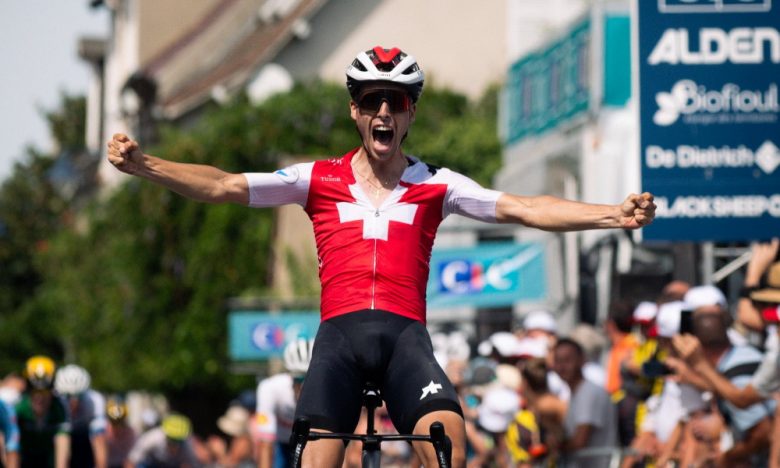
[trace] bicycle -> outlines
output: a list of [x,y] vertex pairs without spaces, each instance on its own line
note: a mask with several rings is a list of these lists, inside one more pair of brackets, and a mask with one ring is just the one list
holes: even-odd
[[298,418],[294,423],[291,438],[291,444],[293,448],[292,459],[292,467],[300,468],[302,454],[307,442],[323,439],[338,439],[344,441],[361,441],[363,445],[362,452],[362,468],[379,468],[381,464],[381,442],[386,441],[404,441],[408,442],[419,441],[429,442],[433,445],[440,468],[451,468],[451,441],[445,433],[443,423],[436,421],[430,425],[430,435],[396,434],[376,434],[374,418],[376,409],[382,406],[381,394],[375,384],[368,383],[363,390],[363,405],[368,411],[366,434],[336,433],[310,432],[310,422],[305,418]]

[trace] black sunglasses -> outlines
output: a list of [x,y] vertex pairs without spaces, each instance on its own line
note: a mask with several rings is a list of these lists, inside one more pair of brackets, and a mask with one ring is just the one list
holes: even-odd
[[378,112],[383,102],[387,102],[390,108],[390,111],[395,113],[409,110],[411,106],[411,100],[406,92],[398,90],[388,89],[379,89],[366,92],[357,99],[357,106],[362,110],[372,112]]

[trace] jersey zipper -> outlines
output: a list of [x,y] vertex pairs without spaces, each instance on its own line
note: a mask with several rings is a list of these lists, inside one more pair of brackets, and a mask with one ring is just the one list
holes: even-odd
[[[375,310],[375,290],[376,286],[377,266],[377,245],[378,239],[374,238],[373,258],[372,275],[371,298],[371,304],[370,308]],[[375,208],[373,224],[374,230],[375,232],[376,224],[376,220],[380,215],[379,208]]]

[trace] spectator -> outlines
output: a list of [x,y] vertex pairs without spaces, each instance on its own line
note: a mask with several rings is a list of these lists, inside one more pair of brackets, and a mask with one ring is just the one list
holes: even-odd
[[488,466],[492,463],[498,466],[507,466],[509,461],[509,455],[506,443],[505,434],[510,423],[520,408],[520,400],[516,389],[509,388],[497,382],[485,394],[478,408],[478,425],[481,430],[488,435],[492,445],[491,449],[481,462],[481,466]]
[[623,367],[630,358],[633,352],[639,345],[637,338],[631,333],[633,328],[633,309],[630,303],[619,301],[612,304],[605,325],[606,334],[611,346],[607,357],[606,374],[606,389],[609,394],[613,395],[622,389]]
[[121,397],[115,396],[108,399],[106,405],[106,413],[109,423],[106,430],[106,440],[108,455],[108,464],[109,468],[123,468],[129,454],[137,439],[137,435],[135,431],[127,422],[127,405]]
[[[698,345],[689,337],[683,336],[676,339],[676,346],[682,356],[694,363],[695,368],[701,372],[704,379],[696,379],[688,373],[682,377],[705,388],[717,391],[721,378],[725,377],[735,387],[742,388],[749,384],[762,359],[762,354],[750,346],[732,346],[727,334],[727,326],[729,318],[726,314],[696,313],[694,317],[695,336],[700,344],[700,351],[691,351],[690,344]],[[771,417],[774,410],[774,401],[765,400],[743,409],[727,401],[721,403],[720,408],[729,424],[734,440],[734,446],[724,452],[717,461],[722,466],[738,463],[759,463],[762,455],[766,458],[770,432],[772,428]]]
[[658,460],[661,467],[671,459],[679,459],[677,450],[683,437],[684,423],[692,416],[704,410],[707,406],[698,390],[687,384],[681,384],[669,377],[673,372],[666,364],[672,351],[670,339],[678,333],[684,304],[680,300],[662,304],[659,308],[656,320],[657,338],[659,352],[653,359],[645,363],[643,371],[645,375],[657,378],[662,382],[661,392],[651,396],[646,402],[646,415],[638,429],[639,434],[631,445],[640,456],[650,460]]
[[611,304],[610,311],[604,326],[607,338],[611,346],[606,356],[606,382],[604,387],[616,404],[618,413],[618,429],[619,439],[622,445],[628,445],[634,438],[636,431],[636,409],[640,401],[647,397],[645,391],[637,382],[638,376],[627,371],[634,352],[640,345],[639,340],[632,332],[634,320],[634,307],[628,301],[616,301]]
[[523,327],[526,337],[535,338],[546,340],[548,349],[552,349],[554,347],[558,327],[554,317],[551,313],[545,310],[538,310],[528,313],[523,320]]
[[529,466],[543,462],[554,465],[557,456],[555,452],[557,441],[563,440],[563,423],[566,412],[566,404],[550,392],[547,383],[548,371],[545,358],[530,358],[521,368],[522,381],[520,389],[520,394],[523,400],[523,408],[515,416],[507,431],[506,438],[509,451],[513,461],[518,466]]
[[[583,348],[576,342],[567,338],[559,340],[554,349],[555,363],[555,370],[571,389],[572,394],[564,424],[565,430],[565,438],[560,448],[567,456],[568,466],[587,466],[591,468],[608,466],[610,461],[609,451],[618,447],[617,420],[616,410],[607,391],[583,378],[582,370],[585,359]],[[596,455],[582,451],[587,448],[599,451]]]
[[55,371],[55,363],[47,356],[33,356],[27,360],[24,375],[27,381],[26,389],[15,408],[20,432],[20,467],[43,468],[49,467],[64,468],[68,466],[70,446],[70,425],[65,404],[60,398],[53,393],[53,383]]
[[71,364],[60,368],[56,374],[54,386],[58,395],[67,401],[71,424],[70,449],[70,467],[75,468],[105,468],[107,464],[107,448],[105,434],[107,425],[105,405],[105,400],[103,396],[90,388],[91,378],[85,368]]
[[606,386],[606,372],[604,368],[601,364],[602,355],[607,345],[607,339],[592,326],[588,324],[582,323],[574,328],[568,337],[580,344],[585,352],[586,360],[583,370],[584,377],[594,383],[602,387]]
[[182,468],[191,468],[199,466],[193,449],[191,437],[191,424],[188,418],[180,414],[173,413],[163,418],[161,425],[145,432],[138,438],[128,457],[127,468],[177,467]]
[[221,432],[228,437],[228,441],[218,436],[211,436],[207,441],[207,447],[211,458],[211,462],[214,466],[224,468],[250,468],[257,465],[253,453],[253,443],[249,431],[250,413],[243,407],[237,404],[232,404],[227,410],[225,414],[218,419],[217,425]]

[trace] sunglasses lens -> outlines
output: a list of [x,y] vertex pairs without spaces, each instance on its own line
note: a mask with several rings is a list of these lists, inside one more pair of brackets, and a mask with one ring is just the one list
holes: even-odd
[[390,108],[391,112],[397,112],[409,110],[409,99],[405,92],[390,90],[378,90],[369,92],[362,96],[359,100],[358,104],[361,109],[373,112],[378,112],[383,102],[387,102]]

